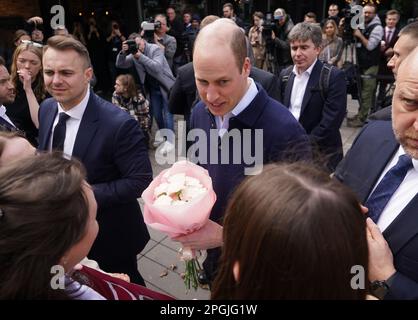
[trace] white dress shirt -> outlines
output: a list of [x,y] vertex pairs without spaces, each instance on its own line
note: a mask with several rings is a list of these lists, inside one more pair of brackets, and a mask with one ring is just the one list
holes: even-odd
[[[407,173],[404,179],[398,188],[392,196],[382,212],[377,224],[381,231],[382,232],[389,226],[408,204],[418,192],[418,161],[413,159],[412,158],[413,167]],[[398,150],[395,154],[382,173],[372,192],[380,182],[386,173],[393,167],[397,164],[399,157],[405,153],[405,152],[401,145]]]
[[79,127],[84,113],[86,109],[90,95],[90,90],[88,87],[86,94],[80,103],[74,107],[67,111],[63,109],[60,103],[58,103],[58,112],[55,118],[53,125],[53,129],[50,137],[49,144],[49,150],[53,149],[52,148],[52,144],[53,136],[55,128],[58,123],[59,119],[59,113],[64,112],[70,117],[66,122],[66,133],[63,152],[68,156],[72,156],[74,146]]
[[229,112],[222,117],[220,116],[215,116],[216,125],[217,127],[219,136],[222,138],[224,134],[228,131],[229,127],[229,119],[235,116],[237,116],[248,107],[249,104],[251,103],[258,93],[258,90],[253,79],[248,77],[250,84],[248,90],[236,106]]
[[15,126],[9,117],[7,116],[6,111],[6,107],[3,105],[1,105],[0,108],[0,117],[4,119],[6,121],[11,125],[14,127],[15,127]]
[[314,66],[318,60],[316,59],[312,64],[307,70],[300,74],[299,75],[297,71],[296,64],[293,68],[293,72],[295,75],[292,89],[291,94],[290,106],[289,110],[298,121],[300,117],[303,99],[310,76]]

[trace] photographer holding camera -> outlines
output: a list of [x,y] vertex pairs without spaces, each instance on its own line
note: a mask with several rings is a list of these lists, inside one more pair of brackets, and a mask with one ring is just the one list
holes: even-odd
[[167,24],[167,18],[163,14],[159,14],[155,16],[154,23],[154,35],[153,33],[154,38],[153,43],[159,45],[161,49],[163,49],[165,57],[171,69],[173,66],[173,58],[177,48],[177,42],[174,37],[167,34],[168,29]]
[[356,47],[357,60],[362,77],[361,104],[357,115],[352,118],[349,118],[347,124],[350,127],[362,127],[372,106],[374,99],[376,84],[376,76],[378,72],[378,68],[380,56],[380,46],[384,31],[380,19],[376,14],[376,5],[368,4],[364,6],[363,12],[365,25],[365,28],[361,32],[358,28],[354,30],[353,34],[358,40]]
[[[159,45],[148,42],[138,34],[133,34],[123,43],[121,52],[117,55],[116,66],[120,68],[129,68],[134,66],[138,74],[142,87],[149,93],[152,111],[158,125],[159,129],[174,129],[173,116],[168,110],[168,94],[175,80],[164,54],[163,50]],[[168,139],[160,150],[161,153],[168,153],[174,149],[174,141],[171,141],[172,136]]]
[[266,64],[270,64],[269,71],[279,75],[284,68],[292,64],[288,35],[294,26],[294,24],[290,16],[281,8],[277,8],[274,13],[274,20],[270,22],[267,18],[263,26],[263,34],[266,44],[266,48],[269,58]]

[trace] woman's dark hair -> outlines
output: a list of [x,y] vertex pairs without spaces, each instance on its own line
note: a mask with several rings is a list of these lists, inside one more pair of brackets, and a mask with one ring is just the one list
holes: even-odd
[[[366,290],[356,290],[351,287],[351,282],[354,275],[350,273],[353,266],[360,266],[364,267],[365,285],[367,290],[368,254],[365,218],[361,211],[358,200],[350,190],[321,171],[302,164],[267,165],[260,175],[248,178],[237,188],[229,202],[224,223],[224,243],[219,272],[213,284],[212,299],[366,299]],[[233,273],[235,262],[239,263],[239,278],[236,282]]]
[[64,159],[61,154],[43,154],[16,161],[0,168],[0,207],[1,211],[0,224],[0,299],[64,299],[68,298],[64,290],[54,290],[51,286],[51,279],[55,274],[51,274],[51,268],[57,265],[70,248],[77,243],[84,237],[89,216],[87,200],[82,188],[85,177],[85,171],[80,161]]

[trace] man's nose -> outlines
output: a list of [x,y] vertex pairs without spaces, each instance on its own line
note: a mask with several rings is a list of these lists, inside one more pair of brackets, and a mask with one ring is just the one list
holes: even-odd
[[58,84],[61,83],[61,78],[59,74],[57,73],[55,73],[52,79],[52,83],[54,84]]
[[388,68],[389,68],[393,69],[395,65],[395,56],[394,54],[390,60],[389,60],[387,64]]
[[212,103],[216,101],[218,99],[219,95],[215,87],[211,85],[209,85],[207,89],[206,96],[207,100]]
[[14,86],[11,80],[10,80],[8,81],[7,82],[7,89],[10,90],[14,90]]

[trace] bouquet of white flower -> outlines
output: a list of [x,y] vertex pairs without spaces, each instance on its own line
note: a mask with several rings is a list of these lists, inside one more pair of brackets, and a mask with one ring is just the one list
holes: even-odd
[[[172,237],[187,234],[195,231],[199,229],[207,222],[212,208],[216,200],[216,196],[213,190],[212,181],[205,169],[190,162],[184,161],[179,161],[173,165],[170,169],[165,170],[157,177],[153,181],[147,189],[143,192],[142,197],[145,203],[144,212],[144,221],[153,228],[167,233]],[[201,268],[195,253],[189,248],[182,248],[182,258],[186,263],[186,271],[184,280],[187,290],[192,287],[197,290],[198,284],[198,272]]]

